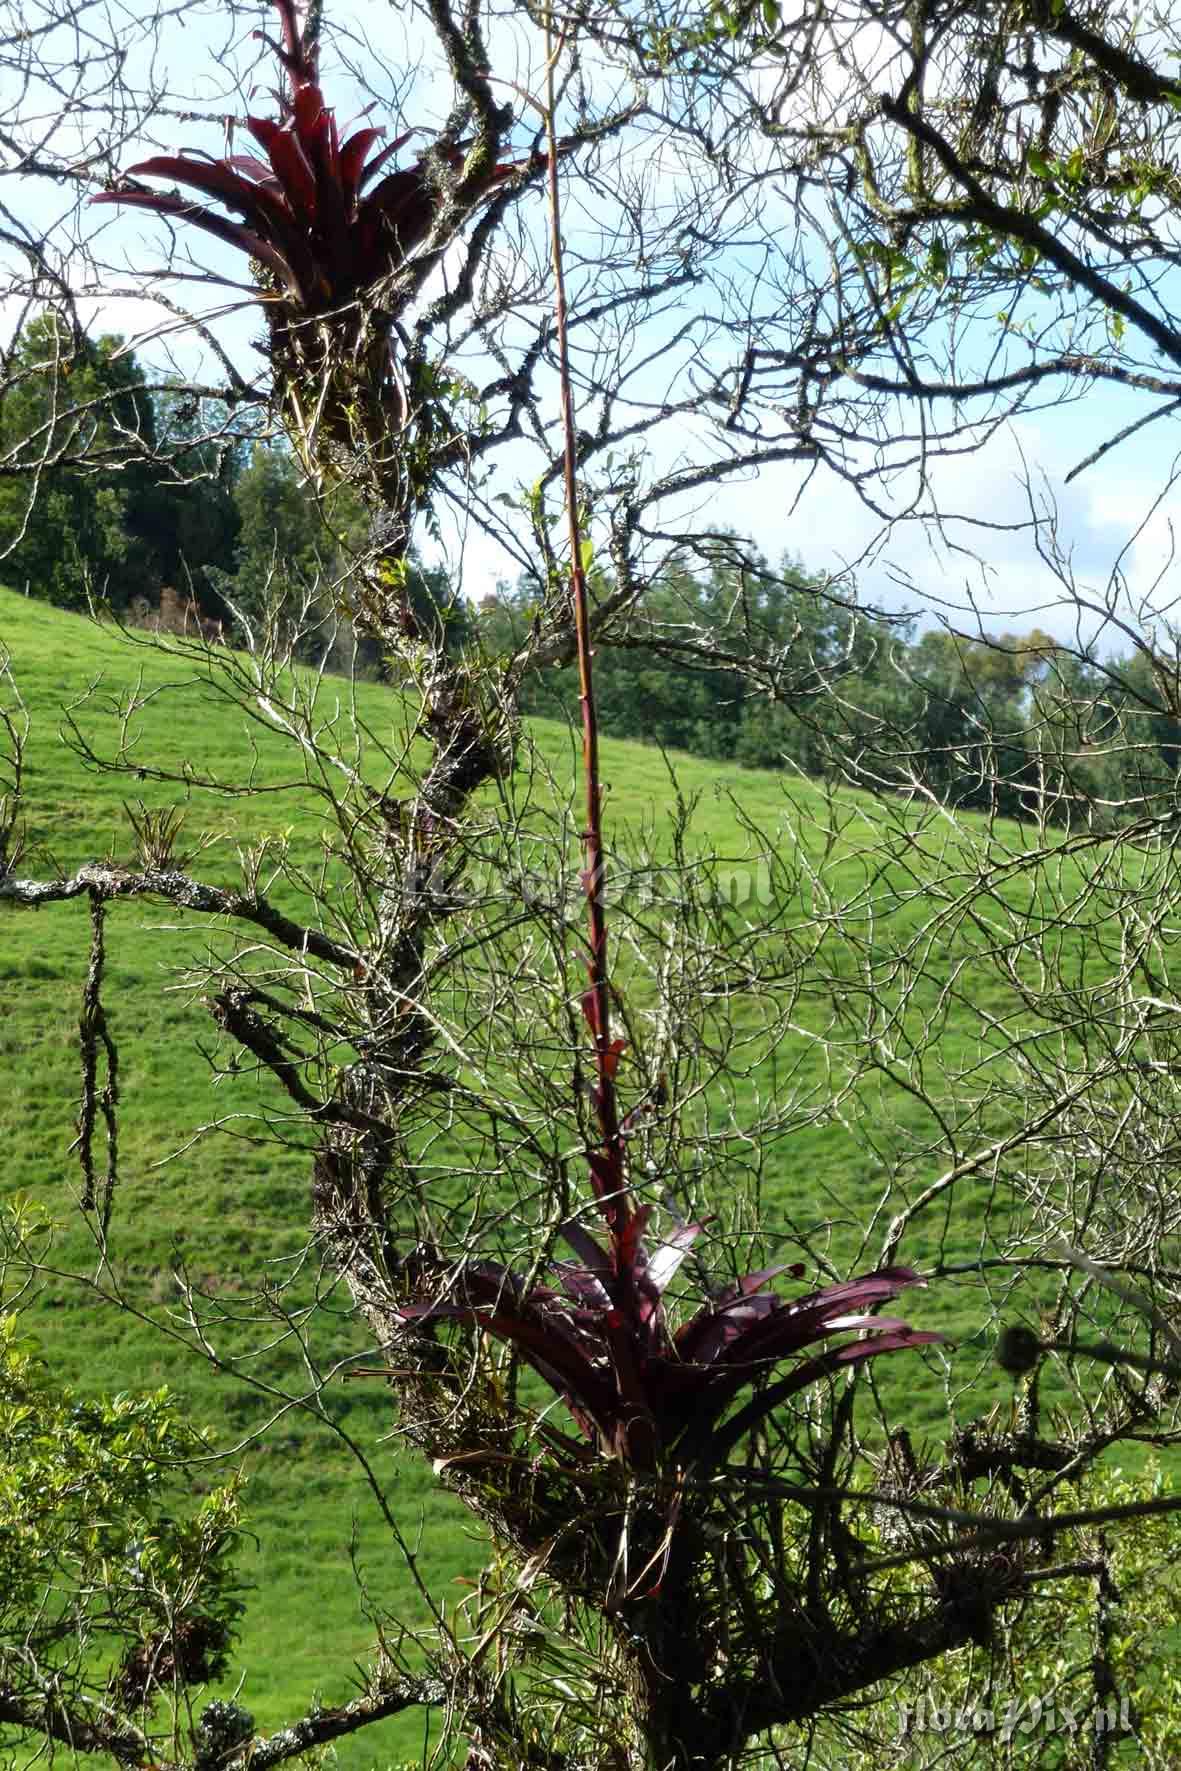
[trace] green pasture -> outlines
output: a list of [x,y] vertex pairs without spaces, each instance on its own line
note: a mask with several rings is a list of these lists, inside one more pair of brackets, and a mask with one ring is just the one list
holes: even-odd
[[[243,1701],[264,1728],[349,1696],[349,1672],[374,1640],[366,1604],[411,1625],[426,1615],[353,1451],[363,1451],[433,1592],[456,1604],[482,1559],[469,1519],[395,1443],[393,1403],[381,1383],[345,1375],[364,1345],[330,1289],[314,1318],[280,1321],[250,1367],[216,1368],[179,1308],[178,1270],[186,1272],[208,1304],[207,1339],[232,1355],[241,1345],[235,1309],[302,1256],[308,1219],[306,1132],[285,1149],[261,1137],[253,1112],[275,1102],[250,1075],[213,1082],[214,1030],[204,1006],[176,975],[178,951],[198,956],[220,931],[166,904],[123,903],[110,911],[105,1002],[121,1062],[120,1173],[107,1263],[102,1261],[78,1209],[80,1174],[72,1145],[79,1088],[78,1010],[90,936],[85,898],[32,911],[0,906],[0,1130],[4,1193],[30,1195],[59,1223],[49,1278],[29,1317],[55,1370],[78,1387],[118,1391],[169,1383],[249,1470],[247,1571],[254,1587],[239,1656]],[[924,806],[889,805],[775,775],[723,768],[636,745],[604,745],[608,821],[616,848],[669,859],[668,813],[677,793],[695,804],[689,828],[694,855],[714,854],[761,890],[750,828],[772,831],[797,896],[785,909],[783,940],[811,915],[822,919],[824,988],[800,996],[796,1037],[736,1078],[727,1111],[738,1116],[762,1091],[795,1102],[792,1133],[770,1153],[762,1185],[769,1236],[804,1224],[822,1239],[835,1266],[874,1264],[890,1215],[944,1166],[939,1126],[885,1067],[828,1114],[834,1076],[812,1035],[876,993],[890,1009],[883,956],[927,944],[924,979],[882,1027],[902,1069],[907,1038],[924,1029],[930,1085],[950,1111],[1021,1019],[1012,983],[1025,961],[1013,933],[1016,914],[1056,946],[1059,977],[1085,992],[1106,962],[1101,921],[1084,929],[1069,915],[1078,883],[1071,854],[1052,855],[1034,872],[1003,868],[981,889],[974,836]],[[207,842],[191,870],[219,885],[235,883],[239,849],[272,837],[313,870],[326,817],[290,742],[227,704],[198,664],[6,592],[0,594],[0,634],[30,726],[24,785],[27,848],[19,872],[44,879],[104,855],[132,861],[133,836],[125,808],[184,806],[181,852]],[[958,1379],[985,1370],[972,1411],[1012,1396],[975,1334],[989,1312],[968,1276],[922,1294],[907,1313],[960,1339]],[[991,1177],[963,1184],[904,1244],[911,1263],[971,1257],[1004,1195]],[[576,744],[563,727],[538,723],[530,798],[544,819],[575,775]],[[947,1397],[937,1374],[920,1381],[916,1366],[884,1380],[917,1433],[947,1423]],[[410,1716],[340,1749],[347,1771],[417,1753],[423,1723]],[[357,713],[381,737],[397,730],[399,698],[388,686],[358,686]],[[275,1398],[300,1384],[303,1357],[340,1372],[312,1408],[284,1408]],[[883,861],[881,821],[912,833],[906,861]],[[1111,894],[1150,886],[1133,856]],[[98,755],[123,757],[117,772],[102,772],[79,748],[79,733]],[[323,680],[325,718],[347,685]],[[1015,854],[1035,837],[1002,832]],[[978,1135],[1003,1132],[999,1108]],[[215,790],[250,779],[250,796]],[[980,957],[991,944],[1011,970]]]

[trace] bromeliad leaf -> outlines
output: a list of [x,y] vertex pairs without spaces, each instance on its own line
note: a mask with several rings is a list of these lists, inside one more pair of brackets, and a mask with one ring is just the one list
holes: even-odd
[[648,1286],[659,1296],[665,1289],[678,1270],[692,1244],[704,1228],[701,1224],[682,1225],[671,1233],[648,1260],[645,1275]]
[[195,205],[190,199],[131,189],[118,193],[104,193],[92,198],[93,202],[116,200],[128,206],[143,208],[164,216],[183,220],[224,241],[259,262],[286,284],[292,294],[299,295],[299,289],[287,260],[273,245],[251,229]]

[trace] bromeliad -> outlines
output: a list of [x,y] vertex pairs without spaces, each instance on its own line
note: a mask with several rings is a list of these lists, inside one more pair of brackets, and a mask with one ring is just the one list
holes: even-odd
[[[643,1206],[629,1214],[625,1229],[610,1228],[605,1247],[580,1222],[565,1223],[560,1234],[578,1259],[551,1263],[559,1287],[524,1283],[520,1276],[495,1262],[467,1265],[444,1296],[403,1306],[403,1318],[423,1323],[451,1320],[477,1327],[507,1344],[562,1398],[584,1438],[604,1454],[640,1470],[654,1471],[668,1460],[714,1466],[784,1401],[826,1375],[888,1352],[939,1342],[941,1334],[914,1330],[904,1321],[867,1313],[923,1280],[908,1267],[887,1268],[789,1300],[766,1288],[781,1273],[802,1277],[803,1266],[777,1267],[746,1275],[706,1302],[675,1331],[668,1325],[662,1297],[703,1226],[677,1226],[649,1253],[642,1238],[651,1211]],[[584,1446],[546,1425],[545,1438],[564,1453],[585,1457]],[[843,1332],[864,1336],[823,1350],[817,1345]],[[785,1374],[772,1378],[771,1370],[789,1358],[796,1361]],[[735,1410],[744,1389],[755,1393]]]
[[[358,564],[354,612],[381,638],[414,632],[407,599],[396,594],[414,521],[443,465],[465,447],[435,392],[442,378],[424,356],[425,343],[399,339],[396,323],[476,204],[504,181],[544,165],[497,163],[498,137],[484,131],[470,148],[445,136],[407,167],[390,164],[415,131],[382,144],[384,130],[366,124],[342,138],[319,84],[317,46],[304,26],[295,0],[275,0],[282,23],[282,43],[258,33],[279,58],[282,74],[278,119],[249,116],[245,125],[262,153],[203,158],[195,152],[153,156],[132,166],[122,184],[93,198],[190,224],[248,256],[268,327],[268,353],[279,413],[310,482],[319,492],[346,478],[376,517],[369,552]],[[167,178],[195,195],[156,191],[137,181]]]
[[[443,198],[442,178],[464,184],[468,204],[516,171],[512,164],[492,165],[474,180],[464,180],[464,148],[444,141],[410,166],[388,170],[389,161],[411,140],[412,130],[379,147],[386,130],[363,126],[341,143],[336,119],[319,86],[317,49],[306,44],[294,0],[274,0],[281,15],[283,44],[270,43],[285,70],[287,90],[279,93],[280,120],[249,116],[245,125],[267,158],[237,153],[217,160],[188,153],[155,156],[129,167],[123,186],[95,195],[93,202],[131,206],[189,223],[244,252],[276,280],[283,301],[307,316],[322,314],[362,298],[392,272],[428,237]],[[156,192],[130,181],[143,177],[174,180],[244,219],[238,222],[181,194]]]

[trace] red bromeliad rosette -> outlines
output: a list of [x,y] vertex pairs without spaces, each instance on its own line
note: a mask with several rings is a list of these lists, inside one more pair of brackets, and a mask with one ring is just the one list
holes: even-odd
[[[776,1407],[828,1373],[891,1352],[943,1341],[939,1333],[913,1330],[904,1320],[866,1313],[923,1280],[908,1267],[888,1268],[789,1300],[765,1288],[782,1272],[802,1277],[803,1267],[777,1267],[746,1275],[703,1306],[673,1333],[667,1323],[662,1296],[703,1226],[677,1227],[649,1254],[642,1239],[650,1208],[634,1211],[625,1232],[605,1248],[579,1223],[563,1225],[562,1235],[579,1259],[552,1263],[560,1291],[540,1284],[526,1288],[519,1275],[494,1262],[464,1267],[450,1296],[405,1306],[401,1313],[408,1321],[464,1321],[511,1345],[565,1403],[586,1438],[608,1456],[648,1469],[672,1455],[678,1462],[718,1463]],[[728,1412],[743,1392],[788,1358],[797,1361],[789,1372],[764,1384],[734,1415]],[[863,1337],[822,1350],[820,1343],[849,1332]],[[576,1442],[563,1437],[563,1449],[581,1451]]]
[[[441,196],[424,157],[408,167],[383,170],[414,132],[407,132],[378,148],[386,130],[366,125],[341,142],[336,119],[318,84],[317,51],[306,47],[293,0],[274,0],[282,18],[283,44],[271,44],[285,69],[287,92],[279,92],[280,120],[249,116],[245,124],[267,158],[236,154],[217,159],[188,154],[154,156],[130,167],[126,176],[171,179],[243,218],[240,223],[181,194],[157,192],[133,183],[96,195],[91,201],[131,206],[189,223],[244,252],[277,279],[288,300],[310,315],[330,311],[353,301],[398,266],[429,233]],[[463,150],[452,144],[440,144],[434,151],[455,174],[463,168]],[[481,178],[481,189],[489,189],[517,170],[512,164],[492,165]]]

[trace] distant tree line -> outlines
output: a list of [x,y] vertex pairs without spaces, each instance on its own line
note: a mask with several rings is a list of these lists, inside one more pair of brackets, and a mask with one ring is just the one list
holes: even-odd
[[162,586],[192,584],[211,607],[218,601],[206,576],[208,567],[233,575],[240,528],[234,485],[249,464],[249,443],[228,432],[216,437],[217,419],[197,402],[164,388],[149,392],[143,369],[118,336],[74,337],[58,316],[45,313],[26,324],[10,349],[0,415],[0,460],[9,471],[0,478],[0,576],[13,587],[66,608],[84,609],[90,596],[106,599],[120,613],[143,597],[157,601]]
[[[604,732],[739,765],[795,770],[812,778],[841,779],[884,790],[928,793],[940,802],[1017,817],[1044,816],[1057,823],[1086,802],[1090,817],[1119,822],[1176,780],[1181,759],[1181,724],[1167,713],[1167,685],[1156,682],[1142,652],[1083,661],[1038,628],[982,639],[866,613],[788,560],[774,570],[674,571],[647,594],[648,624],[595,658],[599,720]],[[534,617],[538,589],[523,583],[484,600],[477,617],[482,641],[495,652],[521,643]],[[578,717],[578,686],[572,666],[530,679],[526,693],[529,712]],[[732,650],[737,627],[751,635],[750,653],[778,660],[762,683],[712,639],[723,631]],[[689,638],[674,661],[659,644],[659,629]],[[701,659],[699,667],[685,663],[687,649]]]
[[[335,646],[341,665],[352,660],[355,643],[348,617],[349,562],[366,546],[366,519],[357,498],[344,490],[322,504],[310,493],[288,445],[259,435],[246,417],[163,384],[150,385],[142,365],[120,336],[75,337],[58,316],[48,312],[27,322],[11,345],[0,409],[0,582],[66,609],[84,610],[95,600],[122,617],[187,632],[219,632],[240,642],[247,626],[298,611],[305,653]],[[451,595],[444,574],[414,562],[409,591],[421,621],[445,619],[459,643],[466,631],[458,599]],[[375,647],[361,645],[361,663],[375,669],[382,666]]]

